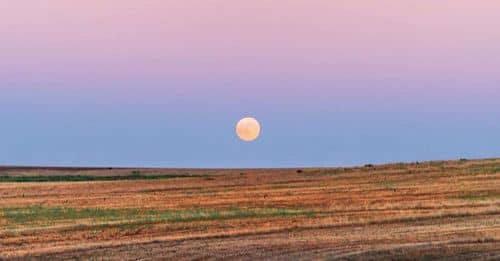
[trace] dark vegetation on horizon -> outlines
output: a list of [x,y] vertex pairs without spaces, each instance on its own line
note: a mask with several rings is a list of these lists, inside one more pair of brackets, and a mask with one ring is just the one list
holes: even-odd
[[179,178],[202,177],[206,177],[206,175],[182,174],[156,175],[143,175],[138,171],[133,171],[131,175],[101,176],[73,175],[42,176],[6,176],[4,175],[0,176],[0,182],[72,182],[95,181],[107,181],[130,180],[153,180],[162,179]]

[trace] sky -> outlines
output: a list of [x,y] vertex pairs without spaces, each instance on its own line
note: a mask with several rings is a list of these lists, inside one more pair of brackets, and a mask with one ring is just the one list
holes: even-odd
[[[105,1],[20,0],[0,2],[0,165],[115,166],[153,167],[253,167],[346,166],[373,163],[465,158],[500,157],[500,2],[493,0],[397,0],[364,1],[360,0],[293,0],[271,1],[213,0],[153,1],[111,0]],[[234,131],[237,121],[246,116],[258,118],[262,128],[260,139],[250,143],[239,140]]]

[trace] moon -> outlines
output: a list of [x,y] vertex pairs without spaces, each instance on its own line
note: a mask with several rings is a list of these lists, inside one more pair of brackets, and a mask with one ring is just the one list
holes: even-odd
[[236,133],[241,140],[248,142],[252,141],[258,138],[260,133],[260,125],[259,123],[255,118],[251,117],[247,117],[242,119],[237,123],[236,128]]

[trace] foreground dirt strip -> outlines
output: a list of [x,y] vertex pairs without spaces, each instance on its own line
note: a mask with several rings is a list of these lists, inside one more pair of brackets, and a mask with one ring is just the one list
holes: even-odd
[[[209,259],[214,258],[249,259],[261,258],[272,259],[357,259],[395,257],[466,259],[495,259],[500,257],[500,159],[476,161],[431,162],[415,164],[400,164],[334,169],[217,170],[107,169],[8,169],[7,175],[29,176],[34,175],[128,175],[139,172],[143,175],[200,175],[192,177],[152,180],[131,180],[87,182],[0,183],[0,258],[22,259],[29,257],[36,259],[110,258],[118,260],[143,258],[152,259]],[[245,210],[277,209],[273,216],[256,214],[245,216]],[[197,213],[196,209],[216,214],[210,217],[200,214],[193,219],[184,217],[182,213]],[[150,211],[176,211],[182,215],[162,219],[164,214]],[[220,214],[235,208],[235,215],[225,217]],[[154,216],[144,219],[139,213],[150,213]],[[305,214],[289,215],[287,211],[298,211]]]
[[[61,258],[65,259],[98,257],[107,253],[112,255],[107,257],[117,260],[122,259],[134,259],[144,257],[146,253],[155,258],[184,259],[237,258],[253,259],[258,258],[274,258],[278,259],[297,258],[341,258],[350,259],[375,254],[381,257],[393,256],[399,252],[412,252],[407,258],[428,257],[433,252],[434,257],[440,257],[441,251],[446,251],[448,257],[478,257],[491,258],[500,256],[498,246],[500,240],[489,237],[498,232],[498,228],[477,227],[465,219],[451,219],[446,227],[464,227],[460,229],[450,228],[443,229],[442,224],[436,225],[432,222],[424,222],[409,230],[404,224],[394,223],[365,227],[361,230],[357,226],[345,227],[332,227],[290,229],[285,231],[271,231],[255,234],[245,233],[186,238],[182,239],[168,239],[158,238],[154,241],[146,242],[121,243],[117,242],[104,245],[90,244],[52,254],[48,253],[31,256],[35,258]],[[435,235],[434,229],[440,229],[441,235]],[[459,246],[469,246],[464,248]]]

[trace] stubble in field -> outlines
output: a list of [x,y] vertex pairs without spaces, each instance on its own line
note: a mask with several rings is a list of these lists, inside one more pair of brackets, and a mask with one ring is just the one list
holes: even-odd
[[297,258],[354,259],[394,257],[417,258],[447,257],[453,259],[500,258],[500,159],[491,160],[434,162],[328,169],[217,170],[157,169],[0,169],[0,246],[2,258],[28,257],[44,259],[59,258],[85,258],[102,257],[118,259],[151,258],[183,259],[200,258],[250,258],[282,259]]

